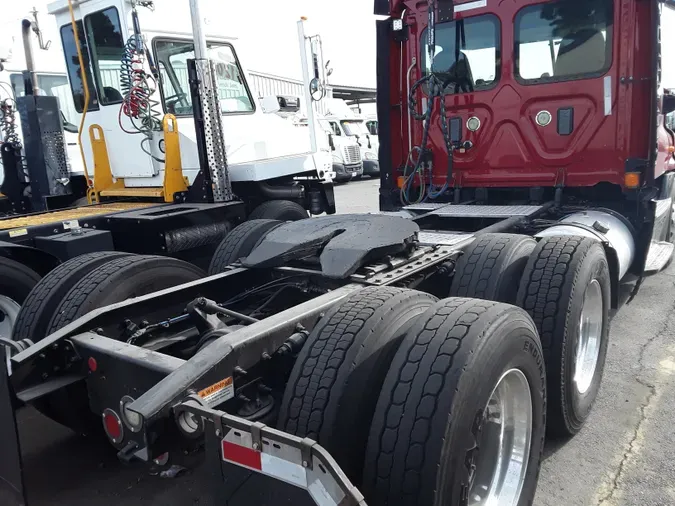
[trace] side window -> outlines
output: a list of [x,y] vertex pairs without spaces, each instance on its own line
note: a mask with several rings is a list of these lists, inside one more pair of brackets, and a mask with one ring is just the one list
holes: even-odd
[[[159,40],[155,41],[155,56],[158,63],[162,84],[161,88],[164,107],[167,112],[177,115],[191,115],[193,111],[191,99],[187,66],[187,59],[194,59],[194,46],[192,41]],[[254,111],[253,100],[233,49],[230,44],[207,42],[208,57],[213,60],[215,64],[216,82],[222,114],[250,113]]]
[[100,102],[102,106],[123,103],[123,95],[121,89],[120,78],[121,74],[120,67],[124,52],[124,42],[121,31],[119,16],[116,8],[113,7],[94,13],[85,17],[86,32],[93,65],[96,85]]
[[[72,91],[74,106],[78,113],[82,113],[84,104],[84,87],[82,77],[82,70],[79,63],[78,53],[73,30],[70,23],[61,27],[61,36],[68,75]],[[96,110],[99,108],[98,99],[92,75],[88,49],[82,22],[78,20],[76,23],[83,61],[85,66],[85,74],[90,95],[89,99],[88,110]]]

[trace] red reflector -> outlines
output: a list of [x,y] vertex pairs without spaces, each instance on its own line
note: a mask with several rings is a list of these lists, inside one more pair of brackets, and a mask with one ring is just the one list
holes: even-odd
[[231,443],[223,440],[222,444],[223,460],[227,460],[256,470],[262,470],[261,453],[246,447]]
[[91,372],[95,372],[97,369],[97,362],[95,358],[93,357],[89,357],[88,360],[88,365],[89,369]]
[[103,422],[105,431],[109,438],[115,443],[117,443],[121,441],[123,437],[123,430],[121,421],[118,415],[112,410],[108,408],[103,413]]

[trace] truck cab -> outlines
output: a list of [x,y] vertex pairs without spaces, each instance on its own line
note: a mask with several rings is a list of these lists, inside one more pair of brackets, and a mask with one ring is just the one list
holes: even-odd
[[[568,195],[614,194],[632,198],[646,185],[652,185],[674,167],[671,149],[673,138],[664,125],[664,88],[671,86],[668,36],[673,3],[605,0],[496,2],[438,1],[439,15],[430,34],[427,2],[395,0],[380,3],[379,11],[391,16],[386,27],[381,23],[378,51],[381,70],[378,74],[380,137],[391,157],[380,161],[390,174],[383,182],[383,207],[393,207],[399,202],[398,178],[410,181],[410,196],[423,178],[437,200],[452,200],[454,192],[463,195],[509,193],[509,189],[539,189],[551,197],[557,187]],[[658,43],[659,19],[664,40]]]
[[328,139],[328,143],[332,154],[332,164],[336,182],[345,182],[355,179],[361,178],[364,172],[364,165],[362,160],[361,149],[357,140],[352,137],[348,136],[343,132],[338,123],[332,122],[322,115],[317,114],[317,123],[324,136]]
[[344,100],[338,99],[329,99],[327,105],[327,113],[326,118],[330,125],[335,135],[351,137],[356,141],[360,148],[362,163],[363,161],[363,174],[373,177],[379,176],[380,171],[378,159],[378,155],[379,143],[377,137],[372,136],[367,128],[365,119],[353,111]]
[[[143,106],[129,112],[124,98],[131,90],[126,72],[136,63],[129,60],[133,31],[132,13],[136,5],[123,0],[89,0],[78,3],[74,10],[90,96],[84,124],[85,157],[89,168],[94,165],[91,143],[86,134],[92,125],[99,125],[105,137],[113,178],[122,179],[127,189],[161,187],[164,179],[164,142],[162,134],[162,119],[165,114],[174,115],[179,134],[182,171],[190,186],[200,170],[187,64],[189,59],[195,58],[187,3],[173,4],[154,2],[152,10],[138,5],[137,16],[146,50],[146,68],[153,67],[137,90],[136,102]],[[264,110],[237,52],[237,40],[205,10],[208,26],[213,27],[207,34],[207,56],[214,61],[216,84],[225,139],[229,177],[235,187],[244,184],[311,176],[320,180],[325,177],[325,164],[312,148],[309,136],[272,112]],[[49,12],[54,15],[63,45],[73,100],[78,113],[83,112],[85,90],[67,1],[56,1],[49,6]]]

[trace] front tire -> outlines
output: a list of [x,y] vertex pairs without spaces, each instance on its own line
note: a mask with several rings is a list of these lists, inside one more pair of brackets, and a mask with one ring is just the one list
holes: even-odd
[[518,305],[529,313],[537,326],[542,343],[547,371],[549,399],[548,406],[548,426],[551,436],[568,437],[578,433],[589,415],[601,384],[609,337],[609,311],[611,298],[611,283],[608,263],[602,245],[594,239],[571,236],[555,236],[542,239],[533,252],[525,269],[518,294]]
[[[380,394],[367,445],[363,488],[369,504],[393,506],[433,506],[474,504],[476,496],[492,495],[488,504],[531,505],[536,490],[545,433],[546,382],[541,347],[533,322],[525,312],[513,306],[489,301],[461,298],[448,298],[438,302],[416,320],[394,357]],[[515,435],[501,439],[497,434]],[[509,386],[515,394],[509,399]],[[495,457],[500,448],[502,459]]]

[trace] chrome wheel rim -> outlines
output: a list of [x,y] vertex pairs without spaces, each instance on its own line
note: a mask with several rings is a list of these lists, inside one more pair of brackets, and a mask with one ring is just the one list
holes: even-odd
[[588,391],[595,375],[601,345],[603,318],[603,305],[602,290],[599,282],[594,278],[586,289],[579,325],[579,337],[576,351],[574,381],[577,390],[581,395]]
[[532,401],[530,387],[526,377],[520,369],[510,369],[502,375],[491,395],[484,412],[483,424],[478,443],[479,452],[469,494],[469,506],[512,506],[518,503],[525,479],[528,466],[532,432]]

